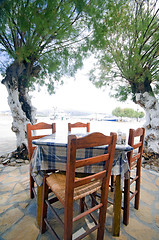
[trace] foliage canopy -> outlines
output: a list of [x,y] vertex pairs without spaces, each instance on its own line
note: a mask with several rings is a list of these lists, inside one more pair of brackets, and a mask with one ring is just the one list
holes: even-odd
[[137,111],[136,111],[130,108],[125,108],[123,109],[119,107],[115,108],[112,112],[113,115],[117,117],[122,117],[137,118],[142,118],[144,117],[144,113],[140,111],[141,112]]
[[3,0],[0,4],[0,43],[1,59],[3,59],[0,64],[1,70],[5,76],[6,67],[10,66],[13,62],[24,63],[27,67],[27,79],[25,82],[26,87],[30,88],[30,89],[34,87],[34,83],[38,83],[40,86],[47,85],[50,93],[54,91],[54,81],[59,81],[63,75],[67,76],[72,76],[82,65],[82,59],[89,55],[88,51],[90,47],[89,36],[93,28],[97,30],[97,24],[101,21],[102,17],[103,9],[107,8],[108,1],[96,0],[91,1],[85,0],[52,0]]
[[111,1],[111,6],[100,26],[103,30],[103,35],[98,44],[98,48],[95,56],[98,60],[94,70],[92,70],[90,80],[98,87],[109,85],[114,91],[114,96],[124,102],[130,94],[134,102],[136,101],[135,94],[147,92],[151,95],[159,94],[159,16],[159,12],[157,0],[151,0],[139,1],[131,0],[133,1],[128,1],[119,8],[117,1]]

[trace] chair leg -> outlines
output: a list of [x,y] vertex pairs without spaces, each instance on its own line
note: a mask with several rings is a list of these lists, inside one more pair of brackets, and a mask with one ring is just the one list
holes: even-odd
[[113,218],[112,231],[113,236],[119,236],[120,234],[120,227],[121,211],[122,199],[121,182],[121,177],[122,176],[118,175],[117,174],[116,179],[114,194],[113,209],[114,214]]
[[44,220],[47,216],[47,205],[45,200],[49,199],[48,198],[48,195],[49,189],[46,183],[45,182],[44,180],[43,186],[43,190],[42,203],[41,219],[40,229],[41,233],[44,233],[46,230],[46,224]]
[[34,194],[32,189],[34,188],[34,180],[32,176],[31,175],[30,173],[30,198],[33,199],[34,198]]
[[107,204],[108,194],[106,194],[107,196],[105,197],[101,196],[101,202],[103,202],[102,198],[104,198],[104,201],[106,201],[106,204],[104,204],[104,207],[100,208],[99,217],[99,226],[97,234],[97,240],[105,239],[104,238],[104,232],[105,228],[106,216]]
[[81,213],[84,212],[84,204],[85,198],[86,197],[80,199],[80,211]]
[[[95,193],[92,193],[93,198],[96,200],[96,193],[98,192],[93,192]],[[96,205],[93,199],[92,198],[92,203],[91,207],[94,207]]]
[[115,182],[115,175],[111,175],[111,192],[115,191],[114,190]]
[[138,175],[138,179],[136,181],[136,188],[137,194],[135,195],[135,199],[134,208],[138,210],[139,208],[140,193],[140,186],[141,176],[140,178],[141,174],[141,167],[139,167],[141,166],[137,167],[136,174],[137,177]]
[[65,206],[64,209],[64,240],[72,240],[73,223],[73,199],[70,199],[69,203],[66,203],[67,200],[65,200],[65,203],[67,207],[68,205],[67,209]]
[[126,225],[128,225],[129,221],[129,210],[130,200],[129,202],[130,194],[130,172],[129,174],[129,178],[124,180],[124,203],[123,218],[123,223]]

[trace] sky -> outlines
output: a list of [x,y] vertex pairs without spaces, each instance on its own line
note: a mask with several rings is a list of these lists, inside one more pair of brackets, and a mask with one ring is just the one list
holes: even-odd
[[[117,107],[125,108],[123,107],[132,108],[137,110],[138,106],[131,101],[127,101],[126,103],[122,103],[114,99],[109,97],[109,93],[107,89],[101,90],[103,89],[98,89],[89,81],[87,73],[90,67],[89,61],[86,61],[83,69],[78,71],[75,78],[66,78],[63,85],[61,85],[56,89],[56,93],[50,96],[47,92],[47,90],[43,87],[40,92],[36,91],[29,94],[32,96],[32,102],[33,106],[37,108],[37,111],[42,111],[47,110],[51,111],[55,108],[62,110],[70,110],[70,111],[74,110],[87,112],[98,113],[104,113],[111,114],[113,109]],[[7,96],[8,94],[6,88],[3,84],[0,84],[0,94],[1,98],[0,111],[10,110],[7,101]]]

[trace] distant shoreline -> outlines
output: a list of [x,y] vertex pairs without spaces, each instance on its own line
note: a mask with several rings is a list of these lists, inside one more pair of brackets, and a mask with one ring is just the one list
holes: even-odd
[[[12,123],[12,116],[1,116],[0,114],[0,156],[6,153],[13,152],[16,148],[16,137],[14,133],[13,133],[11,129]],[[139,122],[135,121],[129,122],[122,122],[102,121],[96,121],[92,120],[91,122],[90,120],[90,130],[91,132],[96,131],[102,132],[106,134],[108,134],[112,131],[117,132],[119,131],[124,132],[128,135],[129,128],[135,128],[143,126],[144,122],[145,121]],[[45,122],[51,123],[52,122],[56,122],[57,129],[55,130],[62,132],[67,132],[68,130],[68,122],[75,122],[79,121],[86,122],[89,120],[74,119],[62,120],[51,120],[50,117],[37,117],[38,122],[42,121]]]

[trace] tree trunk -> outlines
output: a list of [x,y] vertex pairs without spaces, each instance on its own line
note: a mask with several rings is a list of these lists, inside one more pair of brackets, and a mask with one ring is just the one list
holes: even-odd
[[145,140],[145,146],[147,151],[150,152],[159,153],[159,103],[157,99],[153,96],[152,96],[147,92],[143,93],[145,94],[139,93],[137,93],[136,96],[136,102],[142,107],[143,107],[146,113],[146,120],[145,127],[144,125],[146,131]]
[[26,159],[27,157],[27,128],[26,130],[27,123],[31,123],[34,124],[35,122],[35,108],[32,106],[30,98],[28,94],[28,89],[26,86],[26,68],[24,64],[15,62],[10,66],[8,67],[6,72],[6,76],[2,81],[2,83],[6,86],[8,93],[8,102],[12,115],[13,119],[12,126],[12,131],[15,132],[17,141],[17,148],[15,152],[12,154],[16,157],[18,157]]

